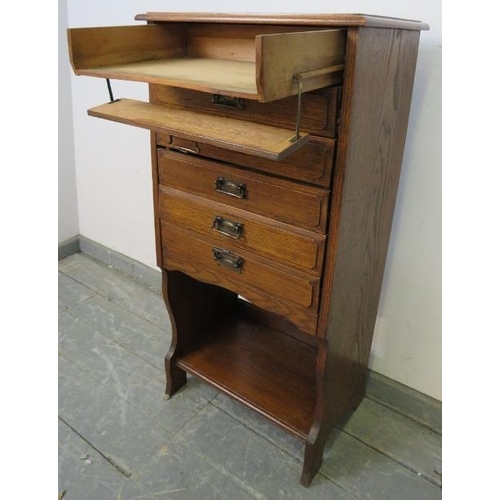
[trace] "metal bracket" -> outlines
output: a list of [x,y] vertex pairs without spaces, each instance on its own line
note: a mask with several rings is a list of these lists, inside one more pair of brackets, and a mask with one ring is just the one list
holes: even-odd
[[106,82],[110,99],[110,103],[114,103],[115,102],[120,101],[120,99],[114,99],[114,98],[110,81],[107,77],[106,79]]
[[295,74],[293,77],[293,82],[298,86],[297,101],[297,112],[296,117],[295,134],[290,140],[290,142],[295,142],[300,138],[300,134],[299,129],[300,131],[301,111],[301,104],[302,84],[302,80],[300,74]]

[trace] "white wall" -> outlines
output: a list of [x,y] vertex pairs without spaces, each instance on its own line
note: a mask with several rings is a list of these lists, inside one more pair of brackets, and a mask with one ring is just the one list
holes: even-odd
[[58,96],[59,100],[58,115],[58,241],[61,242],[79,234],[79,232],[74,148],[72,105],[71,92],[71,73],[68,63],[68,54],[66,40],[67,16],[67,7],[66,0],[59,0],[58,23]]
[[[423,20],[431,25],[431,31],[422,34],[409,128],[399,192],[376,330],[371,367],[381,373],[436,398],[441,399],[441,3],[430,0],[420,2],[381,0],[375,4],[371,0],[332,1],[308,0],[306,12],[360,12]],[[108,101],[105,80],[72,76],[72,83],[78,202],[81,234],[155,268],[155,254],[148,131],[87,117],[86,109]],[[237,3],[219,0],[186,0],[172,7],[159,0],[143,2],[129,0],[87,1],[68,0],[69,25],[73,27],[135,24],[134,15],[140,12],[174,10],[197,12],[302,12],[300,3],[254,0],[247,0]],[[123,96],[147,100],[146,84],[114,81],[113,85],[115,97]]]

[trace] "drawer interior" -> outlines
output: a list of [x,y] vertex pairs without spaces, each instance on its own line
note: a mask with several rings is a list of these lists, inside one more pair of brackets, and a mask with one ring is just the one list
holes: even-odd
[[296,94],[298,90],[296,76],[300,78],[303,92],[338,83],[343,67],[345,47],[345,30],[335,29],[322,29],[310,31],[295,27],[277,26],[221,26],[208,24],[179,24],[161,23],[152,25],[69,29],[68,36],[71,63],[76,74],[108,78],[148,82],[267,102]]

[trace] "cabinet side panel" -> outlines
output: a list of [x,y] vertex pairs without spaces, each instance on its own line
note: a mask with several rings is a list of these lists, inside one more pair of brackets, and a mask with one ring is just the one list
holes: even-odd
[[[159,175],[158,170],[157,147],[157,133],[152,131],[150,135],[151,159],[152,175],[153,201],[155,233],[156,255],[156,259],[158,267],[162,268],[163,266],[162,262],[163,258],[162,253],[161,230],[159,212]],[[149,101],[154,103],[154,94],[152,86],[148,85],[149,95]]]
[[363,395],[370,351],[384,272],[406,135],[418,48],[419,32],[407,30],[360,28],[357,37],[352,78],[346,82],[338,156],[337,174],[329,233],[330,237],[318,333],[328,341],[328,355],[326,365],[326,419],[332,423],[356,407]]

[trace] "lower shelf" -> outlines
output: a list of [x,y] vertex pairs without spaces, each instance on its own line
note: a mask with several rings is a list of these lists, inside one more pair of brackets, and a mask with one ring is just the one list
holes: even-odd
[[260,413],[302,440],[307,439],[313,420],[316,401],[316,379],[315,375],[317,352],[316,348],[269,326],[261,323],[248,316],[243,311],[239,311],[206,335],[206,341],[191,352],[181,355],[176,362],[177,366],[210,384]]

